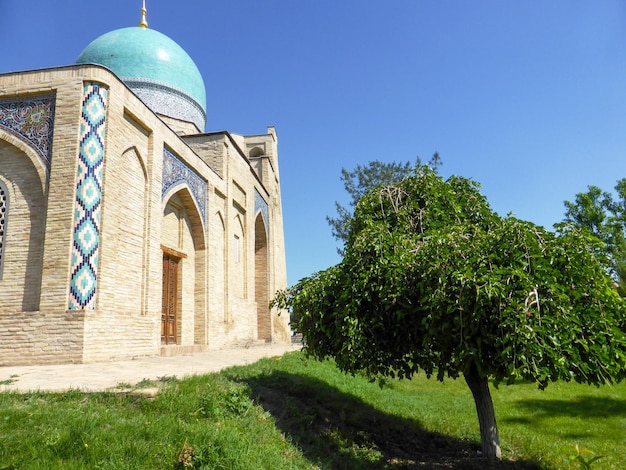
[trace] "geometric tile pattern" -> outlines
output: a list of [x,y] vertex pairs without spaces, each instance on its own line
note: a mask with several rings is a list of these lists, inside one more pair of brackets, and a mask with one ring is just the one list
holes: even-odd
[[204,180],[171,152],[167,147],[164,147],[162,181],[162,200],[171,187],[183,183],[187,184],[198,207],[206,228],[206,203],[208,190],[206,181]]
[[29,146],[35,149],[45,168],[49,171],[52,153],[52,141],[54,124],[55,94],[46,94],[27,97],[4,99],[0,100],[0,127],[29,144]]
[[[260,211],[262,215],[263,219],[265,223],[266,231],[267,232],[269,231],[269,214],[268,205],[256,188],[255,189],[255,215]],[[266,233],[267,236],[270,233]]]
[[149,108],[154,112],[185,121],[194,123],[203,132],[206,124],[206,113],[202,107],[186,93],[171,86],[153,80],[122,77],[122,79]]
[[102,189],[102,177],[104,153],[107,89],[99,83],[85,83],[80,126],[80,140],[76,179],[76,190],[74,212],[73,239],[71,257],[71,273],[69,291],[69,310],[94,310],[97,283]]
[[0,181],[0,279],[2,279],[3,265],[4,256],[5,250],[5,237],[8,218],[8,210],[9,206],[8,191],[4,184]]

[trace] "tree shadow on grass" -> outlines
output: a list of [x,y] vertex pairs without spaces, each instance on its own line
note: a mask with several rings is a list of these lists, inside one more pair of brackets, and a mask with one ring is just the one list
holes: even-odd
[[269,374],[237,379],[248,385],[256,402],[273,416],[279,429],[297,445],[309,460],[323,469],[440,469],[444,468],[477,469],[538,469],[538,464],[526,461],[502,461],[490,465],[476,454],[480,447],[478,442],[470,442],[425,430],[418,421],[403,418],[384,413],[368,405],[358,398],[343,392],[318,379],[276,371]]

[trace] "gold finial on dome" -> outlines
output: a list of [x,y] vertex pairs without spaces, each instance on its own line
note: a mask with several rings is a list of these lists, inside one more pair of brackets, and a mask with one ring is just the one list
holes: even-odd
[[148,28],[148,24],[146,19],[146,15],[147,11],[145,4],[145,0],[143,0],[142,13],[142,17],[140,22],[139,23],[139,27],[144,28]]

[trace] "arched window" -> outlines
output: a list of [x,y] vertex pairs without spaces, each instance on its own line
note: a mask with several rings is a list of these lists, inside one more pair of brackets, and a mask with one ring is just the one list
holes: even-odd
[[2,279],[3,269],[3,265],[5,250],[6,230],[8,218],[9,200],[8,190],[4,184],[0,180],[0,279]]
[[265,155],[265,151],[260,147],[253,147],[249,152],[249,154],[250,158],[259,157]]

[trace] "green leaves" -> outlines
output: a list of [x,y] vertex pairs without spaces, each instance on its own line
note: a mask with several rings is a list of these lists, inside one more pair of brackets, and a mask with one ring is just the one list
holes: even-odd
[[512,217],[503,218],[494,213],[475,182],[456,176],[445,181],[428,167],[417,167],[413,175],[392,186],[375,188],[361,197],[351,223],[343,262],[302,281],[278,295],[275,301],[291,309],[293,327],[305,335],[308,353],[320,358],[333,356],[340,368],[350,372],[365,371],[372,375],[409,377],[421,369],[443,381],[445,376],[456,377],[475,364],[482,375],[507,384],[519,379],[535,381],[542,387],[555,380],[570,380],[598,384],[623,379],[626,364],[625,303],[619,298],[607,273],[609,262],[594,235],[569,225],[558,225],[555,233]]
[[611,259],[610,268],[618,284],[618,291],[622,296],[626,296],[626,178],[617,181],[615,188],[616,199],[610,192],[604,192],[596,186],[589,186],[587,193],[578,193],[575,197],[575,202],[565,201],[566,212],[564,221],[586,230],[604,242],[598,245],[598,251],[604,251]]
[[[436,172],[442,162],[439,155],[436,151],[427,164],[422,164],[419,156],[414,164],[407,162],[391,162],[371,161],[366,165],[358,164],[351,172],[342,167],[340,180],[344,183],[344,188],[350,197],[348,209],[335,201],[337,217],[326,217],[327,221],[331,227],[333,236],[340,241],[346,242],[350,233],[353,219],[352,211],[363,196],[369,191],[380,186],[393,186],[420,168],[429,168]],[[339,253],[343,255],[345,250],[339,249]]]

